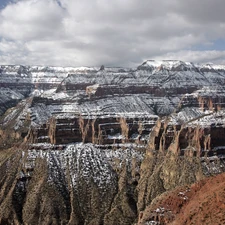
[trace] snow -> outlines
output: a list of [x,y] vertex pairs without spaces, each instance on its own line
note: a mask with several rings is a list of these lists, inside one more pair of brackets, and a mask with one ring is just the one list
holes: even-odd
[[[81,177],[88,183],[92,180],[97,186],[103,190],[107,191],[108,185],[113,185],[116,178],[115,168],[121,166],[124,161],[129,165],[134,157],[136,159],[139,161],[143,161],[143,153],[137,151],[132,148],[120,149],[115,150],[109,149],[101,149],[94,145],[90,144],[77,143],[66,145],[64,150],[51,150],[53,145],[46,143],[38,143],[30,146],[30,150],[28,150],[28,157],[26,163],[26,167],[34,166],[35,159],[39,157],[46,159],[49,167],[49,176],[48,181],[53,182],[58,177],[58,173],[63,173],[66,178],[66,170],[69,169],[71,180],[72,178],[72,185],[75,189]],[[35,150],[35,148],[41,147],[46,150]],[[117,164],[115,159],[117,159],[121,162]]]
[[68,97],[68,94],[67,94],[63,92],[59,93],[54,93],[52,96],[53,101],[54,100],[59,99],[63,99]]
[[199,64],[197,65],[201,68],[211,69],[218,70],[225,70],[225,65],[216,65],[212,63],[209,63],[205,64]]
[[1,103],[2,103],[6,102],[11,99],[19,100],[24,98],[24,96],[20,93],[15,90],[14,90],[7,88],[2,88],[1,86],[0,93],[0,97],[1,95],[0,102]]
[[225,65],[216,65],[212,63],[200,64],[195,64],[191,62],[185,62],[178,60],[147,60],[147,61],[142,64],[142,65],[151,67],[156,68],[163,67],[170,70],[171,69],[182,65],[186,67],[186,68],[193,69],[200,69],[198,70],[205,69],[224,70],[225,70]]
[[142,65],[147,65],[151,67],[160,67],[162,66],[168,69],[172,69],[174,67],[181,65],[183,65],[191,67],[193,66],[193,64],[188,62],[184,62],[177,60],[148,60]]
[[145,225],[160,225],[160,222],[159,222],[153,220],[145,222]]
[[225,121],[225,110],[221,110],[217,112],[216,112],[209,110],[201,111],[203,110],[197,107],[186,107],[177,113],[174,113],[169,116],[170,120],[169,124],[172,125],[179,124],[187,126],[191,126],[196,127],[194,126],[205,127],[209,127],[213,125],[216,126],[221,126]]
[[119,133],[118,133],[114,135],[108,135],[108,137],[106,138],[111,139],[119,139],[117,140],[125,139],[125,137]]

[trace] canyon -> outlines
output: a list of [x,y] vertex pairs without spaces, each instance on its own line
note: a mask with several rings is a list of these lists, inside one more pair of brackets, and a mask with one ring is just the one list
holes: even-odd
[[[201,224],[196,214],[190,215],[185,212],[199,208],[197,201],[207,202],[214,201],[212,197],[201,195],[215,181],[222,187],[225,165],[225,66],[210,64],[197,64],[175,60],[167,60],[159,61],[149,60],[135,68],[85,67],[74,68],[30,66],[0,66],[0,172],[0,224],[81,224],[90,225],[107,224],[150,224],[154,225],[169,224]],[[220,216],[215,220],[216,214],[207,217],[207,209],[201,213],[201,220],[213,224],[224,223],[223,203],[217,195],[217,210]],[[223,191],[212,185],[212,189],[217,193],[223,195]],[[195,192],[198,192],[198,200],[193,197]]]

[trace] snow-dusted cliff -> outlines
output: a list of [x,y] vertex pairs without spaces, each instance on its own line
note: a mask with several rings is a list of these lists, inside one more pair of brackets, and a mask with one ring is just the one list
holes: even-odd
[[0,218],[0,222],[33,224],[38,219],[46,224],[57,224],[57,220],[65,224],[133,224],[142,210],[158,195],[179,185],[193,182],[207,176],[225,171],[224,155],[225,113],[225,66],[209,64],[202,65],[172,60],[158,61],[148,60],[136,68],[127,68],[85,67],[75,68],[28,66],[0,66],[0,116],[0,149],[10,149],[0,160],[0,169],[4,174],[0,184],[3,191],[0,194]]

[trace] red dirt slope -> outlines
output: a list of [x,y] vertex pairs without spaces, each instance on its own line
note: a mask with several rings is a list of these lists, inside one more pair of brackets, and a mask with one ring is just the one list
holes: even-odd
[[177,225],[219,225],[225,224],[225,173],[218,175],[214,177],[207,178],[190,186],[180,187],[172,191],[165,193],[159,197],[148,207],[147,207],[145,211],[140,213],[138,225],[147,224],[162,225],[166,224]]

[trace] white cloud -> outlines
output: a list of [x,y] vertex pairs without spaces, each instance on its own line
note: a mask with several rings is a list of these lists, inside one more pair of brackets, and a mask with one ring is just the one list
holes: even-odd
[[54,1],[45,0],[27,0],[25,1],[20,1],[14,4],[10,4],[1,12],[0,17],[1,18],[0,23],[0,36],[13,40],[19,40],[28,41],[34,39],[43,39],[55,35],[59,35],[62,31],[62,23],[64,12]]
[[[191,61],[206,60],[205,53],[200,51],[190,51],[197,45],[206,46],[215,40],[224,37],[225,18],[217,14],[216,10],[220,10],[225,4],[224,0],[215,0],[212,6],[212,0],[200,0],[195,4],[191,4],[194,0],[189,1],[179,0],[155,0],[151,1],[147,0],[116,0],[112,1],[104,0],[84,0],[80,1],[62,0],[21,0],[10,4],[0,12],[0,37],[2,37],[2,41],[0,41],[0,55],[1,63],[39,64],[72,66],[89,65],[99,65],[103,64],[110,65],[127,66],[141,63],[143,59],[152,58],[167,58],[174,57]],[[223,51],[217,51],[216,53],[208,54],[208,61],[219,62],[223,61]],[[204,11],[209,14],[205,15]]]

